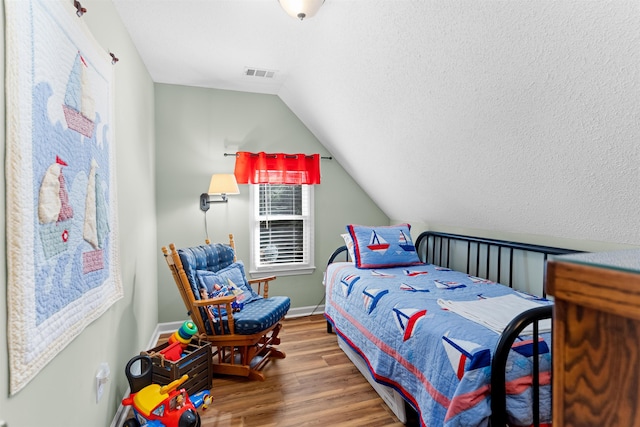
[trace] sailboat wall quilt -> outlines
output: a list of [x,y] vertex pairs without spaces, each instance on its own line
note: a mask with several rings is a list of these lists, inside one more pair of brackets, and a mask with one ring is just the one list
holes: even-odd
[[26,0],[5,2],[7,59],[6,93],[7,105],[6,192],[7,203],[8,337],[10,368],[10,393],[15,394],[94,320],[98,318],[124,294],[119,270],[115,166],[115,143],[113,136],[112,91],[113,70],[108,53],[97,44],[69,1]]

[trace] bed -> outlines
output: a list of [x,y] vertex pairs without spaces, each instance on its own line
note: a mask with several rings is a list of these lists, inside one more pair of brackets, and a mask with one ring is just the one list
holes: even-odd
[[546,299],[543,283],[547,256],[576,252],[571,250],[450,234],[430,232],[420,234],[413,245],[408,224],[386,227],[347,226],[345,244],[331,255],[325,274],[325,312],[329,331],[336,331],[340,346],[371,383],[401,422],[407,421],[406,407],[412,408],[422,426],[550,426],[551,414],[551,327],[552,302]]

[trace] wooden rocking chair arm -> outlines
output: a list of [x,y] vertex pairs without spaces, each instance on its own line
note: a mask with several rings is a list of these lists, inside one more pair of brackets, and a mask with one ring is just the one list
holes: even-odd
[[275,280],[277,276],[269,276],[265,277],[257,278],[253,279],[249,279],[248,282],[250,286],[256,283],[257,287],[257,293],[262,295],[264,298],[268,298],[269,286],[269,282]]
[[248,282],[250,284],[256,283],[269,282],[276,279],[276,276],[269,276],[265,277],[252,279],[249,279]]
[[193,303],[194,306],[203,307],[203,306],[228,304],[236,300],[236,295],[229,295],[231,296],[217,297],[200,300],[195,300]]

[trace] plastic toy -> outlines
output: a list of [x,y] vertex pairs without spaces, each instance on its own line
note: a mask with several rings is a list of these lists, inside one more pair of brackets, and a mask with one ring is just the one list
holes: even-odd
[[171,335],[168,341],[171,344],[178,342],[182,344],[185,348],[189,344],[192,338],[198,331],[197,327],[193,322],[189,321],[185,321],[181,327]]
[[233,312],[237,312],[241,311],[244,306],[244,303],[240,302],[234,301],[231,304],[231,305]]
[[[135,418],[131,418],[125,421],[122,427],[200,427],[202,423],[196,409],[200,407],[206,409],[212,400],[208,390],[201,391],[189,397],[184,388],[179,388],[189,377],[185,374],[180,378],[164,386],[157,384],[149,384],[137,390],[143,382],[150,382],[151,360],[146,356],[137,356],[130,360],[125,369],[132,391],[128,397],[122,400],[123,406],[132,406]],[[134,362],[142,358],[141,369],[147,369],[138,376],[131,373],[131,367]]]
[[184,350],[188,345],[193,337],[198,331],[196,325],[190,321],[185,321],[181,327],[170,336],[168,341],[169,345],[159,352],[168,360],[175,361],[180,359]]

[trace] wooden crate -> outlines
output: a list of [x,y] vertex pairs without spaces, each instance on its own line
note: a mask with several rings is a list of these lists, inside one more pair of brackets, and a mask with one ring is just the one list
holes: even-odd
[[211,364],[212,354],[210,342],[200,342],[199,344],[191,343],[187,346],[184,352],[185,356],[176,361],[171,361],[164,359],[160,356],[159,352],[169,346],[167,342],[140,354],[151,356],[153,368],[152,381],[157,384],[165,385],[187,374],[190,378],[181,386],[191,395],[203,390],[210,390],[212,386],[212,368]]

